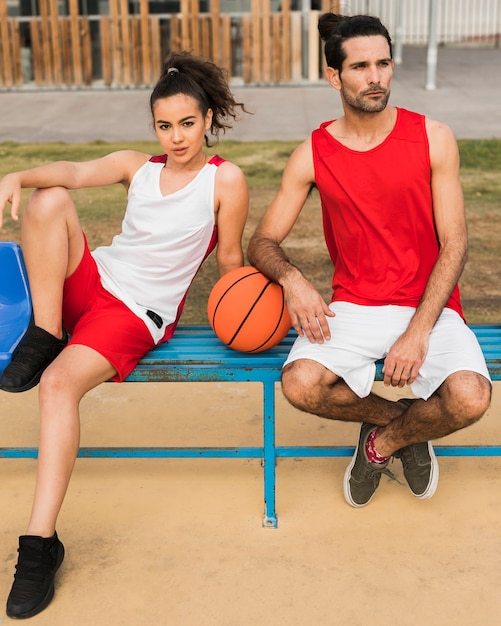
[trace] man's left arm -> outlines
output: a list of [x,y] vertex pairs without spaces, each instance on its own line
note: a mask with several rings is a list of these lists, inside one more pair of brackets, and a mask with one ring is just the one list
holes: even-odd
[[426,127],[429,141],[432,195],[434,216],[439,246],[439,256],[429,277],[423,297],[406,331],[391,348],[386,358],[383,371],[385,384],[401,387],[414,381],[425,358],[428,348],[428,338],[463,271],[467,257],[467,230],[462,189],[459,174],[459,153],[456,140],[449,127],[428,119]]

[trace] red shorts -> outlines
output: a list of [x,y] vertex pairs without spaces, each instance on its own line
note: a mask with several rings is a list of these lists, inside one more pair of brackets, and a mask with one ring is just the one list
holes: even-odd
[[[82,260],[74,273],[65,280],[63,296],[63,322],[66,329],[71,336],[69,343],[88,346],[106,358],[118,373],[111,379],[119,383],[126,378],[145,354],[154,348],[155,344],[145,323],[123,303],[103,288],[96,263],[86,243]],[[175,328],[175,324],[167,328],[163,341],[171,337]]]

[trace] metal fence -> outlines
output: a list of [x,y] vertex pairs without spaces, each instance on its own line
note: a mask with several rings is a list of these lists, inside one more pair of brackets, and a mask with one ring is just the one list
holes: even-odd
[[[439,45],[455,44],[466,45],[470,44],[500,46],[501,26],[501,0],[438,0],[438,30],[437,35]],[[342,8],[349,9],[349,14],[365,13],[379,16],[388,28],[393,37],[400,26],[403,45],[425,45],[428,40],[428,33],[430,4],[429,0],[349,0],[343,1]]]

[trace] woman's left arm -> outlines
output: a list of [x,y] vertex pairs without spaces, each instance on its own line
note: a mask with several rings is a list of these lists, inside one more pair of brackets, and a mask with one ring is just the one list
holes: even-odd
[[219,272],[221,276],[231,270],[244,265],[244,256],[242,246],[242,240],[243,232],[247,218],[249,205],[249,194],[247,184],[243,173],[240,168],[231,162],[226,161],[219,166],[216,176],[215,202],[216,212],[216,222],[218,230],[218,241],[216,256]]

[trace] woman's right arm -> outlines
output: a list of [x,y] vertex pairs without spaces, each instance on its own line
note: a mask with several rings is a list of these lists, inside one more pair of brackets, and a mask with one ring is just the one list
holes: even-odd
[[46,188],[60,186],[69,189],[76,189],[105,186],[120,183],[127,187],[138,168],[149,159],[149,155],[130,150],[124,150],[111,153],[98,159],[82,162],[60,161],[42,165],[34,168],[8,174],[0,181],[0,228],[2,224],[2,216],[6,204],[11,203],[11,216],[13,220],[17,221],[19,214],[22,189]]

